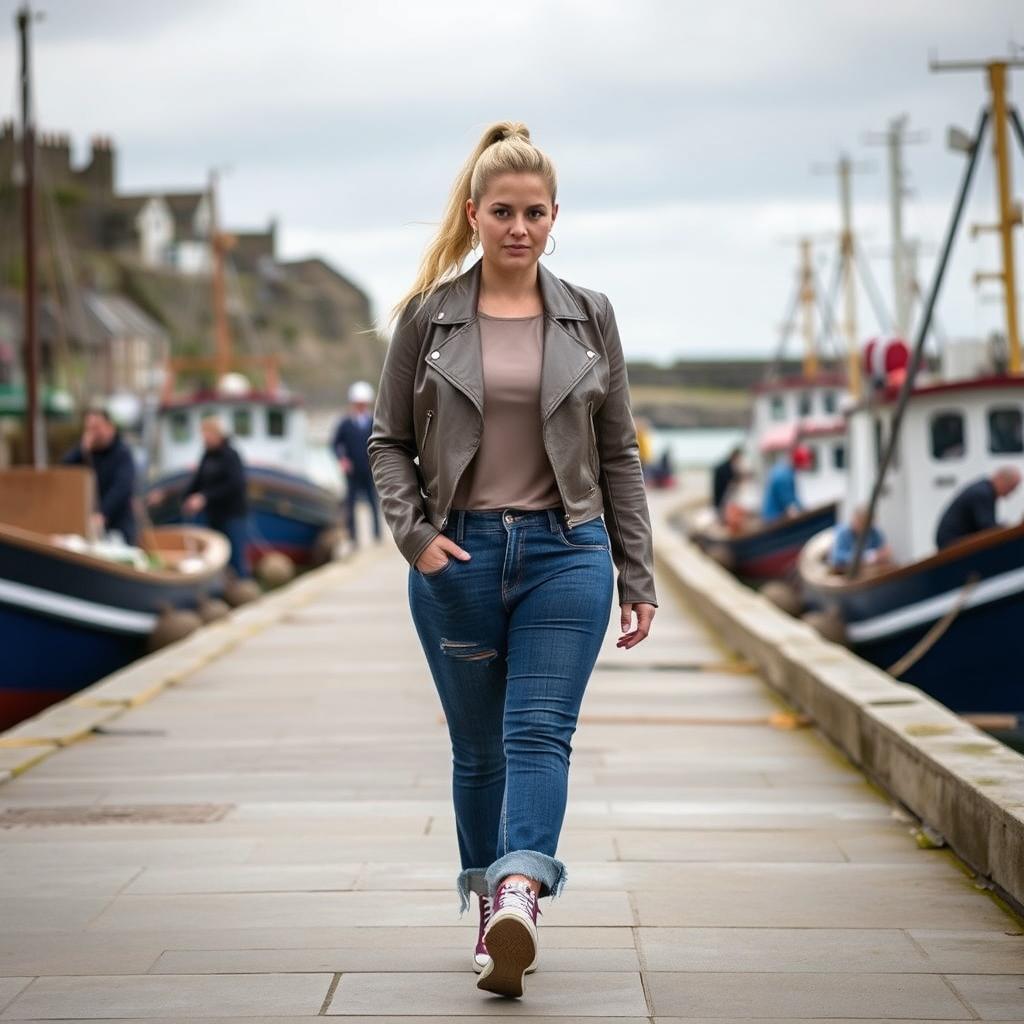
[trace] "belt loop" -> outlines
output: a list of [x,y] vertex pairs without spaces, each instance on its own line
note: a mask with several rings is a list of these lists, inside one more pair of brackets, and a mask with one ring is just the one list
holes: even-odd
[[549,508],[546,510],[548,519],[550,532],[554,533],[558,533],[558,522],[557,509]]
[[456,511],[456,535],[455,539],[457,543],[461,545],[463,540],[465,519],[465,510],[461,509]]

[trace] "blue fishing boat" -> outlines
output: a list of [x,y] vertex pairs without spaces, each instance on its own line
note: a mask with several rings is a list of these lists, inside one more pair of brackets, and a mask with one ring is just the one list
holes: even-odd
[[6,523],[0,523],[0,644],[5,653],[0,680],[0,731],[132,662],[151,648],[162,616],[175,609],[195,610],[205,598],[218,596],[223,588],[223,572],[229,553],[225,537],[198,527],[147,531],[145,564],[123,564],[93,553],[82,538],[70,535],[65,539]]

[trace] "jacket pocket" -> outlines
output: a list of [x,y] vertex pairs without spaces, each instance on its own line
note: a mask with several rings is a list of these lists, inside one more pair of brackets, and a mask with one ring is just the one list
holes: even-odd
[[593,420],[593,402],[587,402],[587,416],[590,444],[588,455],[594,482],[596,484],[599,478],[599,455],[598,451],[596,433]]

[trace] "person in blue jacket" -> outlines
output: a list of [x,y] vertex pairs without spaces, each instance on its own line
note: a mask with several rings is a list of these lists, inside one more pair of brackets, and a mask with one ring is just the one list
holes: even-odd
[[809,449],[804,446],[796,445],[787,456],[778,460],[769,472],[764,493],[761,517],[766,524],[787,516],[791,516],[803,511],[803,506],[799,498],[796,482],[796,471],[809,469],[812,463],[812,457]]
[[[839,525],[835,534],[829,560],[832,569],[838,572],[846,572],[852,564],[859,536],[864,533],[867,526],[867,507],[859,506],[854,510],[850,523]],[[872,526],[867,532],[863,550],[863,563],[869,565],[882,565],[891,564],[892,554],[883,534],[877,527]]]
[[133,545],[139,540],[133,505],[135,482],[135,463],[131,450],[121,437],[107,410],[95,408],[86,411],[83,421],[83,430],[80,442],[62,457],[61,462],[67,465],[79,464],[90,466],[95,474],[100,512],[94,513],[93,522],[99,532],[118,531],[127,543]]
[[367,446],[372,426],[370,405],[375,395],[371,385],[362,380],[351,385],[348,395],[351,410],[339,422],[334,433],[331,448],[346,479],[346,520],[349,536],[353,546],[358,543],[355,522],[355,504],[360,495],[364,495],[370,507],[375,541],[381,541],[381,529],[377,494],[369,462]]

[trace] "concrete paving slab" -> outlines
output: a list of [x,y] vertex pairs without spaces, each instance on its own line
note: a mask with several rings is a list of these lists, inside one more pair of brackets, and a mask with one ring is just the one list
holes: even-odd
[[948,979],[970,1008],[976,1012],[981,1019],[993,1021],[1014,1019],[1020,1016],[1024,1010],[1024,972],[1010,975],[949,974]]
[[954,920],[971,928],[1005,930],[1014,922],[998,904],[974,888],[966,876],[951,873],[946,878],[929,871],[926,876],[905,865],[819,864],[708,865],[694,864],[690,888],[684,892],[669,890],[638,891],[632,894],[641,926],[672,926],[682,920],[693,926],[756,927],[766,922],[782,927],[911,928],[942,928]]
[[20,992],[30,984],[33,979],[30,977],[0,977],[0,1011],[9,1005]]
[[256,1013],[317,1015],[330,985],[332,976],[323,974],[270,974],[256,976],[154,975],[150,976],[58,977],[37,979],[16,998],[0,1016],[4,1020],[36,1020],[176,1016],[190,1018],[206,1017],[212,1008],[221,1017],[246,1017]]
[[646,1017],[647,1006],[639,975],[635,973],[565,973],[539,971],[527,979],[528,1001],[513,1003],[475,988],[475,976],[470,973],[456,975],[432,973],[384,974],[355,974],[342,976],[327,1011],[327,1015],[400,1015],[412,1010],[422,1015],[462,1017],[472,1015],[488,1017],[529,1014],[539,1017],[575,1017],[591,1015],[603,1017]]
[[[434,943],[412,946],[404,935],[395,935],[396,944],[387,948],[344,947],[323,949],[165,951],[151,969],[151,973],[196,974],[315,972],[365,973],[412,972],[467,973],[477,934],[473,931],[463,936],[459,946],[441,946]],[[542,966],[546,972],[638,972],[640,968],[635,949],[615,948],[581,949],[577,947],[551,948],[545,943]],[[544,939],[554,929],[546,929]]]
[[751,1017],[818,1020],[840,1016],[865,1017],[890,1017],[914,1020],[949,1020],[969,1018],[966,1008],[941,977],[921,974],[735,973],[670,973],[654,972],[646,975],[646,986],[655,1018],[725,1016],[743,1019]]
[[148,868],[138,873],[123,890],[127,894],[179,894],[289,891],[294,892],[349,890],[353,889],[362,869],[360,864],[340,863],[311,866],[303,865],[287,865],[265,866],[235,864],[221,867],[166,868]]
[[1024,974],[1024,928],[1003,931],[925,930],[916,929],[908,932],[909,937],[915,942],[935,969],[946,973],[995,974]]
[[646,971],[759,973],[768,972],[867,973],[944,973],[902,929],[813,928],[641,928],[635,932]]

